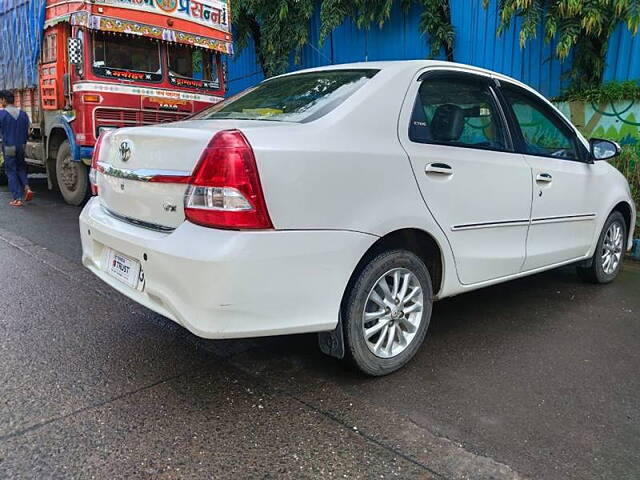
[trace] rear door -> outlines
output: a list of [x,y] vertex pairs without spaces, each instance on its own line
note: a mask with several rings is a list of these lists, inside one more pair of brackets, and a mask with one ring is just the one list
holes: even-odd
[[599,199],[597,194],[599,181],[596,169],[588,162],[587,149],[580,141],[575,131],[561,115],[542,98],[517,85],[502,82],[500,90],[507,104],[505,108],[514,121],[514,139],[517,150],[521,152],[532,169],[533,199],[531,221],[527,242],[527,254],[523,270],[530,270],[555,264],[585,256],[590,249],[595,230]]
[[428,208],[446,235],[452,247],[459,279],[464,284],[473,284],[519,273],[525,257],[525,246],[530,214],[532,190],[530,168],[521,154],[514,153],[506,121],[496,95],[491,77],[446,69],[426,71],[409,90],[412,113],[403,115],[400,125],[400,139],[411,160],[420,190]]

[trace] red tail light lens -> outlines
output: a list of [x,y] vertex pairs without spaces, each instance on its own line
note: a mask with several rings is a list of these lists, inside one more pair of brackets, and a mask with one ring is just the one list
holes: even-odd
[[264,197],[253,151],[246,138],[239,130],[226,130],[217,133],[206,147],[190,180],[185,196],[185,216],[190,222],[209,227],[235,229],[272,229],[273,225],[269,217]]
[[99,171],[99,166],[98,164],[101,146],[104,140],[111,132],[102,132],[99,136],[94,147],[92,155],[91,166],[89,174],[89,178],[91,189],[92,195],[96,196],[100,193],[98,191],[97,180],[97,175]]

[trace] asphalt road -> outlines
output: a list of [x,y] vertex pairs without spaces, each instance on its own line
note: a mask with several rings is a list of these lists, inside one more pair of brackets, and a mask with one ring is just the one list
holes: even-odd
[[77,224],[78,208],[66,206],[41,180],[36,180],[37,200],[22,209],[9,208],[6,187],[0,190],[0,478],[453,478],[640,479],[640,267],[629,262],[615,284],[602,287],[581,284],[570,267],[438,302],[435,307],[427,341],[408,367],[388,377],[368,380],[317,352],[314,335],[231,341],[205,341],[110,290],[81,267]]

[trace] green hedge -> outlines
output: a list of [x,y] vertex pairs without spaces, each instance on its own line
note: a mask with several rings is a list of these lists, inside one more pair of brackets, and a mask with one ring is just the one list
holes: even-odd
[[578,90],[574,89],[568,89],[560,96],[554,99],[554,101],[565,102],[580,102],[600,104],[603,103],[611,103],[628,100],[640,100],[640,80],[631,80],[622,82],[608,82],[596,87]]

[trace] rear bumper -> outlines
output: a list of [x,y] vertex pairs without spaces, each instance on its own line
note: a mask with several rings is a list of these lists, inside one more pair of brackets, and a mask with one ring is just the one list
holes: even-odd
[[[358,261],[378,237],[360,233],[340,231],[278,231],[244,232],[209,229],[185,222],[172,233],[160,233],[131,225],[109,216],[101,206],[99,198],[92,198],[79,217],[83,251],[83,264],[106,283],[135,301],[179,323],[198,336],[209,338],[234,338],[332,330],[337,323],[340,303],[347,283]],[[107,274],[103,264],[108,247],[141,262],[145,278],[144,291],[136,290]]]

